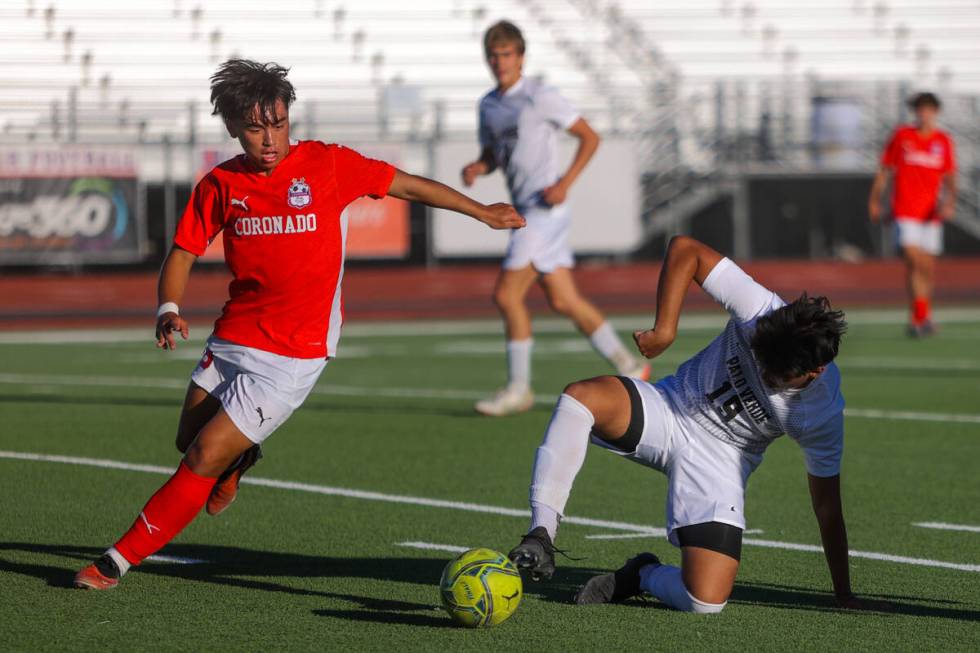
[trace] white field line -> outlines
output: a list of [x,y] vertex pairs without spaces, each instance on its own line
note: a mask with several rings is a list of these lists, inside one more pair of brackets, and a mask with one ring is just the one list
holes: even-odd
[[[495,340],[452,340],[421,349],[417,346],[402,345],[378,342],[369,344],[342,344],[337,355],[343,360],[379,357],[417,358],[421,355],[433,358],[501,358],[505,356],[505,347],[503,341]],[[980,360],[961,359],[942,360],[920,358],[860,357],[843,356],[837,363],[845,370],[866,370],[941,371],[980,371]],[[583,337],[542,340],[534,346],[534,359],[549,360],[592,359],[595,355],[591,344]],[[201,357],[200,347],[188,346],[166,353],[149,349],[143,351],[119,354],[114,360],[124,363],[157,365],[177,361],[196,361]],[[687,356],[668,352],[658,357],[654,363],[657,370],[668,371],[687,360]]]
[[937,413],[912,411],[889,411],[874,409],[845,408],[845,417],[875,419],[881,419],[905,421],[917,421],[938,422],[980,424],[980,414]]
[[155,562],[187,565],[202,564],[206,563],[208,561],[192,558],[155,554],[146,558],[144,562]]
[[[502,325],[498,319],[476,320],[440,320],[380,322],[349,322],[344,325],[344,338],[408,336],[445,336],[502,335]],[[76,329],[41,331],[11,331],[0,333],[0,344],[77,344],[139,342],[153,343],[152,313],[147,313],[147,328],[97,329]],[[853,325],[904,325],[908,319],[906,309],[854,309],[847,312],[848,322]],[[687,314],[681,317],[680,328],[692,330],[722,328],[727,320],[727,315],[720,311]],[[947,324],[980,322],[980,309],[963,307],[939,309],[935,313],[938,324]],[[651,295],[651,311],[649,315],[619,315],[614,320],[617,328],[628,331],[652,326],[655,297]],[[539,333],[572,333],[576,330],[566,319],[552,317],[535,318],[535,330]],[[203,323],[192,328],[190,341],[202,341],[210,332],[210,326]]]
[[980,533],[980,526],[964,525],[953,524],[941,522],[918,522],[911,525],[923,528],[955,531]]
[[[188,382],[174,379],[147,377],[64,375],[0,373],[0,383],[42,386],[47,385],[81,387],[92,386],[185,389]],[[341,396],[475,401],[488,395],[486,391],[422,388],[364,387],[322,384],[314,388],[312,394],[327,396]],[[954,423],[980,424],[980,414],[942,413],[911,411],[888,411],[876,409],[848,408],[844,412],[846,417],[859,418]],[[552,406],[558,398],[550,395],[539,395],[535,397],[535,405]]]
[[412,541],[408,541],[404,542],[399,542],[395,544],[397,546],[406,547],[424,550],[430,550],[445,551],[453,553],[461,553],[470,550],[471,547],[424,542]]
[[[384,493],[252,477],[246,477],[241,480],[247,484],[349,498],[507,516],[526,518],[530,517],[530,511],[526,510],[479,504]],[[59,463],[160,474],[171,474],[174,468],[152,465],[134,464],[111,460],[5,451],[0,450],[0,459]],[[912,565],[943,568],[972,572],[980,572],[980,564],[959,563],[870,552],[851,550],[850,556]],[[569,516],[563,519],[564,523],[646,534],[658,530],[654,526]],[[742,543],[750,545],[788,550],[812,552],[822,552],[821,546],[748,538]]]
[[[598,534],[586,535],[584,539],[599,540],[641,539],[655,537],[665,537],[667,534],[666,529],[660,528],[655,528],[643,533],[626,533],[604,534]],[[762,534],[764,531],[760,529],[747,529],[743,531],[743,535],[758,534]]]

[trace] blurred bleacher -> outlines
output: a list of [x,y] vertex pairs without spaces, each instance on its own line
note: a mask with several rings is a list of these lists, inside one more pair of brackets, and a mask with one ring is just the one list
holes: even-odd
[[290,65],[299,98],[292,114],[296,136],[348,141],[418,143],[474,138],[477,98],[491,86],[479,39],[488,24],[506,16],[524,29],[529,45],[526,72],[558,85],[600,131],[632,139],[640,162],[644,222],[650,238],[686,230],[692,215],[733,192],[733,181],[753,170],[870,172],[888,130],[908,116],[903,102],[913,90],[934,89],[947,103],[942,120],[957,140],[963,191],[958,221],[980,239],[980,68],[980,5],[974,0],[422,0],[408,3],[391,0],[281,0],[269,4],[224,0],[9,0],[0,5],[0,129],[5,143],[131,143],[143,145],[149,177],[192,180],[193,164],[161,173],[157,145],[196,147],[228,140],[208,105],[208,78],[220,61],[238,56]]
[[345,129],[355,137],[425,135],[437,128],[443,133],[473,133],[475,99],[490,86],[478,38],[489,23],[505,16],[521,24],[529,40],[528,72],[557,84],[603,129],[640,129],[638,117],[667,100],[685,105],[682,113],[713,121],[719,82],[745,87],[720,91],[739,95],[738,111],[726,118],[732,127],[756,123],[766,101],[804,100],[800,91],[820,80],[868,85],[868,93],[889,104],[882,116],[892,122],[901,115],[897,92],[926,86],[948,96],[980,92],[980,5],[966,0],[690,0],[681,3],[659,0],[421,0],[408,4],[394,0],[329,1],[323,0],[281,0],[273,4],[186,0],[22,0],[0,4],[0,86],[5,90],[0,107],[0,126],[8,139],[72,139],[84,141],[155,141],[165,134],[206,140],[222,138],[217,124],[209,118],[207,79],[219,62],[234,55],[289,64],[299,93],[297,122]]

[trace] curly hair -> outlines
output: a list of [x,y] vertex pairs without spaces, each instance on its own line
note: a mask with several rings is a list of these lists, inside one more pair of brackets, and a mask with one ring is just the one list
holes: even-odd
[[750,345],[764,377],[769,379],[786,380],[807,374],[827,365],[837,356],[841,338],[848,328],[843,312],[832,310],[829,300],[824,296],[811,297],[804,293],[797,300],[757,319]]
[[509,45],[513,44],[519,54],[523,55],[525,53],[526,43],[521,31],[513,22],[502,20],[490,26],[485,32],[484,37],[484,50],[486,55],[489,56],[491,49],[495,47]]
[[274,122],[276,114],[276,103],[281,100],[287,109],[296,97],[292,84],[285,78],[290,70],[275,63],[261,63],[244,59],[232,59],[221,64],[210,80],[211,93],[210,100],[213,107],[212,115],[220,115],[227,124],[237,120],[247,120],[257,104],[264,119],[268,122]]

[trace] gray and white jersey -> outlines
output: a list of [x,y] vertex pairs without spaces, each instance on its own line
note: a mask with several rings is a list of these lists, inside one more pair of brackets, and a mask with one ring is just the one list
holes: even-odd
[[515,85],[502,94],[496,89],[483,96],[479,105],[479,138],[481,147],[492,147],[496,163],[504,172],[514,205],[519,209],[541,205],[541,191],[556,182],[560,175],[558,161],[556,131],[570,128],[579,119],[579,114],[555,88],[543,84],[539,81],[522,77]]
[[725,258],[710,273],[703,283],[704,290],[729,311],[731,318],[722,333],[703,350],[680,366],[676,373],[658,383],[674,404],[713,436],[749,454],[761,455],[772,441],[785,433],[797,441],[803,449],[808,471],[815,476],[827,477],[839,474],[843,445],[843,416],[844,400],[840,390],[840,373],[834,363],[802,390],[771,391],[764,383],[749,344],[758,318],[785,305],[777,295],[756,282],[729,259]]

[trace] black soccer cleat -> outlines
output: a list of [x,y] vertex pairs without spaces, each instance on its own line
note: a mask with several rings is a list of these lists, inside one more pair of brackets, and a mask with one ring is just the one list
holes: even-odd
[[533,580],[537,581],[542,579],[549,580],[555,572],[555,559],[554,554],[556,549],[545,527],[538,526],[524,536],[521,541],[508,555],[511,561],[520,569],[529,571]]
[[644,566],[661,564],[657,556],[651,553],[642,553],[628,560],[621,568],[614,572],[595,576],[588,581],[577,593],[574,600],[576,604],[582,605],[612,603],[618,603],[642,594],[641,585],[640,571]]

